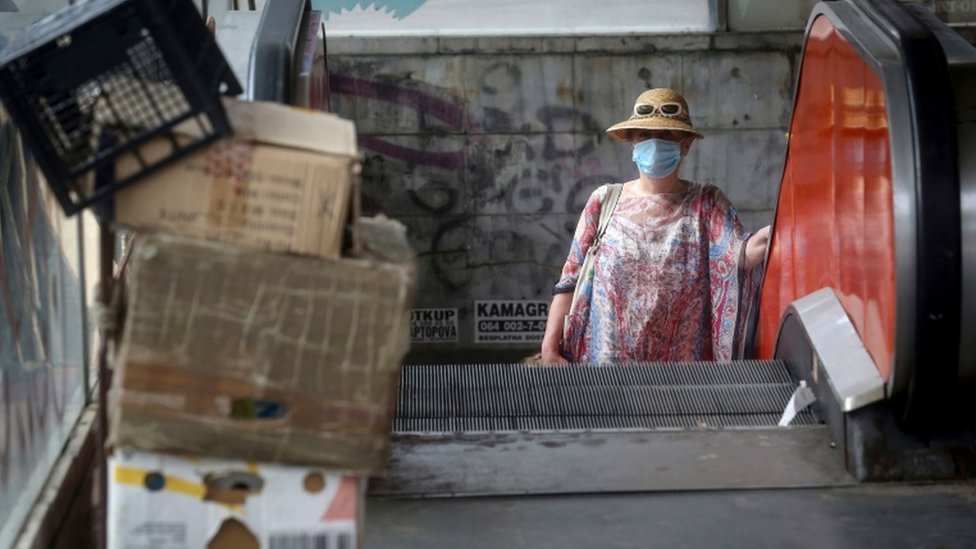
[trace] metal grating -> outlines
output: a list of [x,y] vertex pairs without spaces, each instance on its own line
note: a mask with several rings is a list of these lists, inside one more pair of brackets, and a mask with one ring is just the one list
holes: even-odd
[[[646,363],[601,367],[531,367],[519,364],[435,365],[407,365],[403,368],[393,432],[483,432],[488,431],[585,430],[753,427],[776,425],[795,387],[785,363],[778,361],[737,361],[722,363],[712,362]],[[814,412],[809,409],[797,415],[793,425],[807,425],[820,423]]]

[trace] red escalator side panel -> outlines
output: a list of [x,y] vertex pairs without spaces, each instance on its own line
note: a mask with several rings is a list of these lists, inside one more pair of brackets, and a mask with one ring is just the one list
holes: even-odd
[[808,34],[790,132],[790,139],[764,285],[761,294],[757,339],[759,356],[771,359],[782,314],[791,302],[824,287],[833,288],[885,380],[892,370],[895,321],[895,264],[890,147],[884,91],[879,78],[825,16],[817,18]]

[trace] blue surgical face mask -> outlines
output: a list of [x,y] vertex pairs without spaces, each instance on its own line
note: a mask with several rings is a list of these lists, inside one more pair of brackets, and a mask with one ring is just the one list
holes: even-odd
[[634,145],[633,160],[641,172],[653,178],[663,178],[672,173],[678,166],[682,157],[681,152],[681,144],[677,142],[658,139],[648,139]]

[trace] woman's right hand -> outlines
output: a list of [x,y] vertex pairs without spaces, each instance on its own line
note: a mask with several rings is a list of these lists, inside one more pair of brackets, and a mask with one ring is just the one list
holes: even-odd
[[546,329],[541,346],[542,364],[547,365],[566,365],[570,363],[561,355],[560,350],[564,319],[569,311],[573,293],[557,293],[553,298],[549,310]]
[[564,358],[558,350],[555,351],[544,349],[542,349],[541,364],[546,365],[564,365],[568,366],[569,362]]

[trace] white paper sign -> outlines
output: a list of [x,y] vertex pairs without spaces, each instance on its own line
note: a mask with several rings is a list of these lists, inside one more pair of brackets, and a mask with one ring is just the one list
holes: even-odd
[[545,331],[549,307],[549,303],[545,301],[483,300],[475,301],[475,343],[512,343],[541,342]]
[[428,309],[413,309],[411,319],[411,341],[416,342],[456,342],[458,338],[458,310],[454,308],[430,308]]

